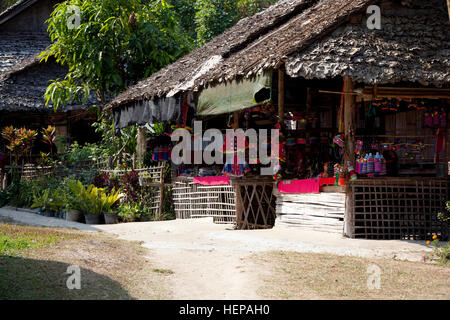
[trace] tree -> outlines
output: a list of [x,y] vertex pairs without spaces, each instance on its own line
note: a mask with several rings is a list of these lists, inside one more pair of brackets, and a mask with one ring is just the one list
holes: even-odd
[[210,41],[214,37],[224,32],[228,28],[236,24],[240,19],[251,16],[277,2],[277,0],[197,0],[195,4],[196,8],[195,23],[196,21],[197,42],[200,46]]
[[173,7],[176,16],[180,24],[184,31],[185,35],[189,37],[193,43],[197,37],[196,26],[195,22],[196,10],[196,0],[167,0]]
[[1,13],[5,10],[19,1],[20,0],[2,0],[2,2],[0,4],[0,13]]
[[[149,76],[187,52],[192,48],[192,43],[185,37],[170,5],[164,0],[147,1],[143,0],[69,0],[58,4],[47,21],[52,44],[41,55],[43,61],[53,56],[58,63],[69,66],[69,71],[65,78],[52,80],[45,93],[46,103],[52,102],[55,108],[76,101],[85,103],[93,90],[102,106],[107,100],[141,79]],[[80,8],[79,24],[72,28],[70,24],[77,13],[73,6]]]

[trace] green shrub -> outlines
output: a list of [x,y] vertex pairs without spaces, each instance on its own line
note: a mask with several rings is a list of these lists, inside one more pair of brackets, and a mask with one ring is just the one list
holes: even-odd
[[124,222],[132,222],[139,221],[142,215],[142,209],[141,209],[139,204],[130,202],[128,202],[120,205],[116,211],[118,215],[119,218]]
[[439,240],[436,235],[433,237],[435,238],[432,242],[433,247],[434,247],[433,251],[433,255],[438,262],[443,265],[449,265],[450,263],[450,242],[446,242],[448,243],[444,245],[441,245]]

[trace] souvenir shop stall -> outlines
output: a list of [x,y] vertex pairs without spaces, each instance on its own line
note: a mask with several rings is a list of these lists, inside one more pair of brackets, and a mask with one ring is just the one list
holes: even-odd
[[[285,93],[285,101],[281,100],[279,111],[283,122],[282,169],[276,174],[277,188],[276,225],[305,228],[341,233],[353,238],[380,239],[424,239],[433,233],[445,235],[449,230],[437,218],[438,213],[443,211],[448,197],[448,108],[447,91],[410,87],[384,88],[355,86],[349,78],[333,81],[309,81],[282,76],[283,85],[279,86]],[[292,85],[299,90],[291,90]]]
[[363,95],[356,97],[356,131],[354,139],[355,171],[359,179],[348,182],[347,217],[347,233],[354,238],[379,239],[399,239],[422,240],[428,239],[434,234],[439,234],[443,240],[448,236],[448,226],[438,219],[438,213],[444,212],[446,202],[449,198],[448,171],[448,90],[417,88],[411,87],[364,88]]
[[336,94],[320,93],[319,89],[332,92],[338,92],[342,86],[339,81],[307,81],[303,79],[286,77],[281,72],[278,81],[278,92],[284,92],[284,96],[278,94],[279,117],[281,124],[281,169],[275,174],[276,186],[275,193],[277,197],[276,214],[276,225],[342,233],[344,224],[345,202],[345,181],[348,180],[347,171],[342,165],[344,153],[343,117],[340,96]]
[[[201,107],[191,107],[187,104],[182,105],[182,121],[177,127],[188,129],[192,134],[192,139],[196,138],[199,133],[203,136],[208,129],[218,129],[222,134],[224,141],[222,149],[219,153],[222,163],[206,164],[203,159],[201,164],[184,164],[176,165],[172,163],[172,179],[173,191],[172,195],[177,219],[212,217],[215,223],[226,224],[234,224],[239,229],[249,229],[272,228],[275,220],[275,197],[273,193],[273,176],[260,176],[261,164],[257,161],[250,161],[250,148],[257,149],[258,147],[246,139],[242,150],[238,147],[238,137],[227,135],[227,129],[241,129],[245,131],[250,128],[259,129],[265,128],[270,130],[277,123],[276,112],[269,99],[263,99],[264,103],[250,108],[225,113],[221,110],[208,114],[210,106],[200,113]],[[192,160],[194,160],[196,151],[202,153],[211,142],[203,141],[200,150],[195,151],[195,142],[192,141]],[[201,132],[194,132],[194,121],[201,121],[202,125]],[[241,150],[243,152],[245,159],[237,160]],[[267,148],[270,155],[270,143]],[[215,103],[220,106],[220,101]]]

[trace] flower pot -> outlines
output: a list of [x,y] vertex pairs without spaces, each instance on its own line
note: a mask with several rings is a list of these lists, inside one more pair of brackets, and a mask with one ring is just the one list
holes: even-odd
[[118,222],[118,217],[116,213],[104,213],[105,224],[117,224]]
[[100,215],[92,214],[84,214],[85,219],[87,224],[93,225],[100,224]]
[[141,216],[139,220],[141,222],[149,222],[151,221],[151,217],[147,215],[143,215],[145,216]]
[[66,213],[66,220],[68,221],[79,222],[81,219],[81,213],[77,210],[71,210]]

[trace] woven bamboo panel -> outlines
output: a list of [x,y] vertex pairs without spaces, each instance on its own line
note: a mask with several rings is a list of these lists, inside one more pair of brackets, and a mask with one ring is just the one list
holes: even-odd
[[162,188],[157,186],[146,186],[145,188],[145,192],[147,196],[151,197],[150,207],[148,207],[149,211],[149,214],[154,215],[152,216],[158,217],[161,213],[160,209],[161,203],[161,192],[163,192]]
[[54,168],[50,166],[42,167],[43,166],[38,166],[31,164],[25,164],[22,169],[22,173],[21,177],[22,179],[33,180],[42,176],[47,176],[51,175],[54,171]]
[[[151,198],[150,206],[149,209],[151,214],[157,217],[160,217],[162,213],[162,195],[164,188],[164,170],[166,166],[166,162],[162,161],[155,166],[150,167],[141,169],[134,169],[135,172],[137,172],[140,186],[145,188],[145,192],[147,196]],[[127,173],[131,172],[131,170],[101,170],[102,172],[106,172],[110,174],[113,174],[117,177],[123,177]]]
[[320,193],[318,194],[278,194],[277,197],[276,215],[277,213],[276,226],[296,227],[343,234],[344,224],[345,202],[346,197],[345,193]]
[[205,186],[193,184],[191,181],[176,181],[173,190],[173,201],[177,219],[184,219],[208,217],[213,217],[214,223],[224,224],[235,223],[236,219],[236,207],[234,187],[230,185],[216,186]]
[[392,178],[388,179],[366,179],[354,181],[350,184],[349,205],[351,225],[352,230],[351,234],[354,238],[377,239],[392,239],[425,240],[430,239],[433,234],[441,235],[447,232],[437,217],[438,213],[445,210],[445,204],[449,195],[449,182],[444,179],[400,178]]

